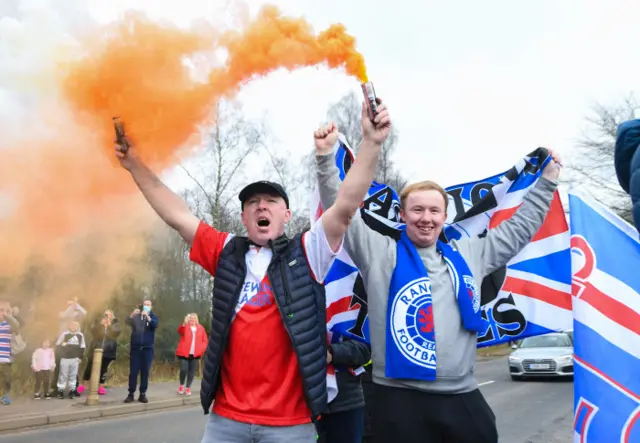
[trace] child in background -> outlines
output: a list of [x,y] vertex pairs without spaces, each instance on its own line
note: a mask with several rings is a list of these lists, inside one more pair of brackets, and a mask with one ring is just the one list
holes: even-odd
[[63,400],[65,391],[68,384],[68,396],[72,400],[76,395],[78,371],[80,362],[83,356],[86,347],[84,336],[79,330],[79,323],[76,321],[71,321],[67,330],[61,334],[56,343],[60,350],[60,362],[59,375],[57,384],[58,392],[58,398]]
[[55,367],[55,355],[54,351],[50,346],[50,341],[46,338],[42,343],[42,347],[35,350],[32,356],[32,369],[35,373],[36,383],[35,381],[34,399],[41,399],[41,384],[45,400],[46,399],[50,399],[49,387],[51,374]]

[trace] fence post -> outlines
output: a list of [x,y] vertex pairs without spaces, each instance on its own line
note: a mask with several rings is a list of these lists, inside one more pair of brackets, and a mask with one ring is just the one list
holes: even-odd
[[99,399],[98,390],[100,379],[100,371],[102,363],[103,354],[103,350],[99,348],[95,348],[93,352],[93,358],[91,371],[91,375],[89,387],[89,392],[86,401],[86,406],[93,406],[99,404]]

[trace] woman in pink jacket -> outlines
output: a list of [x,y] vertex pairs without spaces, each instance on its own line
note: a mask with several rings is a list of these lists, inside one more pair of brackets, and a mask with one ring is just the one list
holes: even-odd
[[[195,373],[196,363],[202,356],[206,350],[208,339],[206,331],[199,323],[197,314],[191,313],[186,316],[183,323],[179,326],[177,330],[180,336],[176,351],[176,355],[180,361],[180,385],[178,389],[178,394],[182,394],[191,395],[191,386]],[[185,377],[186,379],[186,389],[185,386]]]

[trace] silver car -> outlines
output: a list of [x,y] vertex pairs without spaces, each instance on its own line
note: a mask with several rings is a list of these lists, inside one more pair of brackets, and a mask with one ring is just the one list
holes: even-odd
[[508,365],[512,380],[520,380],[526,377],[555,377],[572,378],[574,374],[573,359],[573,343],[569,335],[563,332],[559,332],[525,338],[519,345],[513,345],[514,351],[508,356]]

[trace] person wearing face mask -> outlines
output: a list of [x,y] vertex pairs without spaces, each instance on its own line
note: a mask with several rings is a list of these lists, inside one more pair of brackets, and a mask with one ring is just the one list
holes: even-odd
[[[374,442],[399,442],[496,443],[498,439],[495,416],[479,390],[474,376],[477,334],[486,323],[480,316],[480,286],[485,276],[504,266],[528,244],[542,224],[549,209],[559,176],[559,158],[552,153],[552,159],[542,172],[542,176],[512,217],[487,232],[484,236],[446,243],[438,241],[447,217],[448,195],[442,187],[429,180],[409,185],[400,194],[402,219],[406,224],[398,239],[383,235],[367,227],[358,210],[355,214],[345,237],[345,246],[362,276],[367,295],[373,370],[373,401],[371,405]],[[332,148],[317,151],[317,169],[320,197],[324,207],[331,206],[338,193],[353,195],[348,189],[353,185],[345,180],[341,186]],[[374,173],[360,178],[372,182]]]
[[155,334],[158,324],[158,318],[152,310],[152,302],[148,298],[125,319],[125,324],[131,327],[130,363],[129,380],[129,394],[123,402],[128,403],[133,402],[139,373],[140,377],[139,397],[138,401],[142,403],[149,403],[146,395],[148,384],[148,380],[154,354],[154,348]]
[[215,277],[212,298],[212,320],[208,346],[205,355],[200,397],[204,413],[209,415],[203,438],[204,443],[221,441],[242,443],[277,442],[316,443],[317,435],[315,423],[328,406],[326,303],[323,282],[336,256],[341,251],[343,237],[352,216],[370,185],[364,178],[373,173],[377,160],[374,153],[388,136],[391,128],[391,120],[384,104],[380,104],[375,122],[370,121],[363,113],[364,142],[359,155],[345,181],[351,182],[350,190],[354,195],[342,194],[305,233],[289,238],[284,234],[286,224],[291,218],[288,195],[281,185],[266,180],[249,184],[239,194],[241,218],[248,235],[238,236],[218,230],[197,218],[184,201],[161,182],[139,157],[134,143],[121,143],[115,147],[116,155],[122,166],[129,171],[145,198],[159,216],[191,246],[190,258]]

